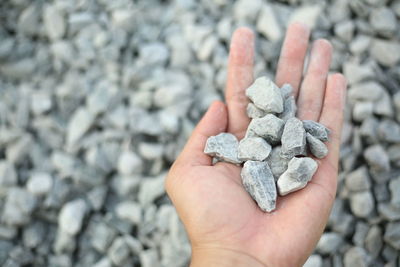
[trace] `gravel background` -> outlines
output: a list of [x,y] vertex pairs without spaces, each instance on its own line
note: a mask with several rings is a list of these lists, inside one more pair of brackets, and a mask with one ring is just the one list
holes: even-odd
[[335,49],[331,70],[344,72],[350,85],[341,152],[341,168],[337,198],[327,229],[306,266],[388,266],[399,266],[400,236],[400,48],[399,36],[400,0],[290,0],[286,1],[238,0],[158,0],[57,0],[53,1],[1,0],[0,5],[0,264],[4,266],[145,266],[187,266],[191,252],[184,230],[163,189],[163,180],[168,169],[198,120],[212,101],[221,98],[224,87],[229,40],[233,30],[240,25],[248,25],[257,32],[255,77],[266,75],[273,77],[286,25],[293,20],[302,21],[314,28],[312,39],[323,37],[331,40]]

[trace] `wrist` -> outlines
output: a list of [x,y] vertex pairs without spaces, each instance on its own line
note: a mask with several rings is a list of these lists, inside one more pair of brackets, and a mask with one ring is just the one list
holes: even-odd
[[267,266],[254,257],[245,253],[238,251],[229,249],[219,248],[192,248],[192,258],[191,262],[190,267],[200,267],[204,266],[211,267],[229,267],[233,266],[238,267],[245,267],[249,266],[256,267],[267,267]]

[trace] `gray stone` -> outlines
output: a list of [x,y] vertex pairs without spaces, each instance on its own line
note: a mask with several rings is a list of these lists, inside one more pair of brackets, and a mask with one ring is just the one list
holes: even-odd
[[131,201],[126,201],[119,203],[116,207],[115,212],[116,210],[116,215],[121,219],[126,220],[135,225],[136,225],[140,224],[142,216],[142,211],[141,207],[138,203]]
[[393,221],[400,220],[400,207],[398,207],[394,206],[389,203],[379,203],[378,206],[378,211],[380,216],[385,219],[389,221]]
[[314,254],[310,256],[304,264],[303,267],[323,267],[323,261],[321,256],[317,254]]
[[339,248],[343,243],[344,240],[343,240],[342,236],[337,233],[331,232],[327,232],[323,233],[316,247],[317,251],[321,253],[322,254],[334,254]]
[[238,156],[239,160],[245,161],[249,160],[258,161],[264,161],[269,155],[271,151],[271,146],[263,139],[259,137],[250,137],[242,139],[239,143],[238,152]]
[[283,120],[279,119],[279,118],[272,114],[268,114],[261,118],[256,118],[251,121],[248,127],[246,134],[247,137],[254,135],[264,138],[268,143],[273,144],[278,143],[281,139],[283,131],[284,124]]
[[291,84],[286,83],[284,84],[283,84],[281,88],[280,87],[283,100],[285,100],[290,97],[293,96],[294,90],[292,86],[291,85]]
[[27,8],[22,11],[18,19],[18,31],[27,35],[33,35],[37,33],[38,32],[39,24],[39,17],[40,19],[38,6],[34,5],[29,5]]
[[303,126],[306,131],[315,137],[324,142],[328,141],[329,139],[330,130],[328,128],[321,124],[317,122],[310,120],[303,120]]
[[160,266],[160,263],[159,263],[157,251],[154,249],[147,249],[149,250],[142,251],[139,256],[140,260],[141,266],[145,267]]
[[352,53],[353,54],[358,55],[364,52],[369,48],[371,41],[371,37],[367,35],[363,35],[359,34],[354,38],[350,44],[349,48]]
[[395,178],[397,179],[392,179],[389,183],[389,187],[390,191],[391,199],[390,201],[393,206],[398,207],[400,208],[400,178]]
[[66,25],[64,16],[56,6],[51,5],[47,5],[44,9],[43,19],[44,23],[44,26],[48,37],[53,40],[55,39],[59,39],[63,37],[66,31]]
[[128,32],[135,28],[135,17],[137,17],[135,13],[135,11],[130,8],[123,8],[119,9],[116,9],[112,11],[111,18],[112,23],[115,27],[128,31]]
[[126,243],[124,238],[122,237],[117,237],[113,242],[112,244],[108,250],[108,256],[112,262],[114,264],[118,266],[125,264],[128,260],[130,253],[130,249]]
[[58,220],[60,230],[72,236],[76,235],[80,232],[83,225],[83,221],[88,209],[87,205],[85,201],[81,199],[76,199],[65,204],[62,208],[59,215]]
[[286,122],[289,119],[296,116],[297,108],[296,102],[294,96],[288,96],[284,101],[284,109],[282,113],[280,115],[279,113],[279,118]]
[[53,249],[57,254],[66,253],[71,253],[76,249],[77,243],[75,237],[76,236],[71,235],[66,232],[59,230],[57,233],[55,240],[53,244]]
[[381,97],[374,105],[373,113],[380,116],[389,117],[393,117],[394,113],[393,105],[392,104],[392,97],[385,91],[384,91]]
[[386,152],[381,145],[375,145],[371,146],[366,149],[365,150],[363,154],[365,159],[370,167],[374,170],[378,172],[385,171],[389,171],[390,169],[390,161],[388,156]]
[[92,230],[91,228],[90,237],[90,242],[93,248],[97,250],[98,252],[102,253],[106,252],[108,248],[114,239],[117,235],[117,231],[115,229],[103,222],[98,222],[98,224],[97,222]]
[[262,34],[268,39],[272,41],[277,41],[281,39],[283,35],[283,32],[281,26],[278,21],[275,15],[275,12],[272,6],[268,4],[264,4],[260,11],[260,13],[258,17],[256,26],[258,31]]
[[370,53],[372,57],[376,60],[382,65],[388,67],[394,66],[400,59],[400,54],[396,52],[400,50],[400,45],[398,42],[390,40],[375,39],[372,43],[371,47],[370,48]]
[[386,142],[391,143],[399,143],[400,141],[400,125],[394,121],[387,119],[383,119],[379,124],[377,131],[379,139]]
[[256,79],[250,87],[246,89],[246,96],[259,108],[267,112],[274,113],[281,113],[283,110],[283,101],[281,93],[279,88],[270,80],[266,77],[261,77]]
[[367,253],[363,248],[357,247],[353,247],[346,251],[344,255],[344,267],[367,267],[368,265],[369,258]]
[[53,184],[53,180],[50,174],[49,173],[41,172],[35,172],[30,178],[27,183],[27,190],[33,194],[38,196],[45,195],[51,190]]
[[368,170],[366,166],[362,166],[348,174],[345,179],[345,184],[347,188],[351,191],[362,191],[369,190],[371,186],[370,177],[369,178]]
[[387,225],[384,236],[384,240],[392,246],[398,250],[400,250],[400,222],[392,222]]
[[346,42],[350,42],[353,38],[353,36],[355,28],[354,22],[350,20],[345,20],[347,21],[342,21],[335,25],[334,29],[335,35],[339,37],[342,40]]
[[392,36],[395,31],[396,31],[397,25],[396,17],[392,10],[386,7],[379,7],[381,8],[376,8],[372,9],[369,17],[369,21],[373,29],[380,35],[385,36],[383,37],[388,37]]
[[29,222],[31,214],[35,208],[37,204],[37,199],[29,192],[21,188],[17,187],[9,188],[6,196],[4,208],[2,216],[2,221],[9,225],[23,225]]
[[67,135],[67,144],[69,147],[73,146],[83,137],[93,124],[95,119],[93,115],[85,108],[80,108],[73,114],[71,118],[68,126]]
[[367,81],[360,83],[356,84],[349,89],[348,94],[348,98],[353,101],[376,101],[380,99],[385,90],[382,86],[382,85],[378,83],[375,81]]
[[321,159],[325,157],[328,153],[328,149],[326,145],[321,141],[309,133],[307,133],[306,136],[307,144],[312,154],[316,157]]
[[246,190],[257,203],[262,210],[266,212],[272,212],[275,208],[277,195],[274,178],[272,173],[269,167],[267,162],[250,161],[246,161],[243,166],[241,173],[242,181],[244,186]]
[[47,92],[36,92],[32,94],[31,109],[34,114],[39,115],[49,111],[50,110],[51,110],[53,104],[52,102],[51,95]]
[[169,51],[167,47],[163,43],[157,42],[152,43],[142,44],[139,48],[139,52],[140,58],[141,59],[144,65],[144,62],[149,65],[164,64],[168,58],[169,56]]
[[322,10],[321,6],[317,4],[313,4],[315,5],[305,5],[298,8],[291,14],[288,24],[296,22],[301,22],[305,24],[310,28],[313,29],[315,26],[317,22],[318,17],[319,17]]
[[107,186],[97,186],[88,192],[87,197],[88,200],[93,210],[98,211],[103,207],[105,200],[107,196],[107,192],[108,190]]
[[374,106],[372,102],[356,102],[353,108],[353,111],[352,116],[355,121],[360,122],[367,118],[371,116],[373,112]]
[[353,214],[358,217],[362,218],[366,218],[373,212],[375,205],[373,196],[370,191],[365,191],[363,192],[357,192],[351,195],[350,198],[350,207]]
[[379,125],[379,121],[374,117],[370,117],[364,120],[363,121],[361,127],[359,128],[360,130],[360,134],[363,139],[364,140],[369,144],[373,144],[378,142],[378,135],[377,130]]
[[286,123],[283,130],[281,141],[282,145],[281,154],[282,157],[289,158],[300,155],[306,155],[306,132],[303,126],[303,124],[299,119],[295,118],[290,118]]
[[289,164],[290,159],[282,158],[281,155],[281,146],[277,146],[272,149],[272,150],[268,158],[267,159],[268,164],[274,176],[275,180],[276,182],[280,176],[287,170],[288,162]]
[[93,267],[112,267],[112,263],[111,260],[107,257],[103,257],[103,258],[94,264]]
[[117,169],[120,174],[128,176],[128,175],[137,174],[141,173],[142,169],[142,161],[140,157],[132,151],[123,151],[119,157],[118,162]]
[[256,18],[258,13],[260,10],[263,4],[263,0],[240,0],[235,2],[233,9],[233,13],[235,18],[240,21],[245,20],[250,20]]
[[9,163],[6,161],[0,161],[0,182],[1,188],[5,187],[7,187],[16,185],[17,181],[17,173],[13,165]]
[[380,227],[376,225],[373,225],[369,230],[367,235],[365,239],[365,247],[366,249],[373,258],[376,258],[379,254],[383,246],[382,233],[382,231]]
[[364,81],[366,80],[374,77],[375,75],[373,67],[371,64],[361,64],[357,62],[354,62],[350,61],[348,62],[344,62],[343,67],[343,72],[350,86],[351,85]]
[[211,156],[218,158],[220,160],[236,164],[238,164],[242,162],[237,158],[237,154],[238,148],[239,143],[237,139],[233,134],[227,133],[221,133],[219,134],[208,138],[204,149],[204,153]]
[[369,225],[366,223],[362,221],[358,221],[356,224],[354,233],[352,239],[353,244],[357,246],[362,247],[364,246],[365,240],[369,230]]
[[23,236],[22,234],[23,242],[24,246],[28,248],[35,248],[41,244],[45,239],[47,229],[45,224],[39,221],[35,221],[35,222],[29,225],[23,229]]
[[287,170],[280,176],[277,182],[278,191],[281,196],[283,196],[295,191],[299,190],[305,187],[308,182],[309,182],[316,171],[319,165],[312,159],[307,157],[302,158],[293,158],[289,161]]
[[140,204],[144,207],[149,205],[165,193],[164,186],[165,175],[164,173],[156,177],[152,177],[144,178],[142,182],[141,181],[140,189],[138,195],[138,199]]
[[249,118],[251,118],[251,119],[264,117],[266,114],[266,112],[256,107],[252,102],[248,103],[246,110],[246,112]]
[[138,146],[138,150],[142,158],[149,160],[154,160],[160,158],[162,158],[164,151],[164,146],[161,144],[155,143],[141,142]]

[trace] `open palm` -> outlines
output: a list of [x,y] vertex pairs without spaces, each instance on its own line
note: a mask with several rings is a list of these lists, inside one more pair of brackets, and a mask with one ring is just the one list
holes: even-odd
[[307,69],[303,78],[303,67],[308,45],[309,29],[301,24],[296,23],[289,26],[283,46],[276,76],[276,83],[280,86],[284,83],[290,83],[293,87],[298,106],[298,118],[309,119],[321,122],[331,130],[331,139],[328,144],[329,152],[328,156],[319,162],[319,169],[307,187],[287,196],[278,198],[276,210],[271,213],[262,212],[243,187],[240,175],[241,167],[222,162],[212,165],[212,159],[203,153],[204,146],[208,137],[223,132],[234,133],[241,140],[249,123],[246,111],[247,100],[245,96],[245,90],[253,81],[254,36],[248,28],[240,28],[233,35],[231,44],[226,92],[226,105],[221,102],[213,103],[196,128],[181,154],[173,165],[166,181],[166,189],[188,233],[192,246],[192,265],[225,266],[229,259],[237,266],[243,265],[258,266],[298,266],[304,263],[316,244],[325,226],[335,197],[341,127],[342,123],[346,84],[344,77],[340,74],[328,75],[332,51],[331,45],[325,40],[317,40],[313,45]]

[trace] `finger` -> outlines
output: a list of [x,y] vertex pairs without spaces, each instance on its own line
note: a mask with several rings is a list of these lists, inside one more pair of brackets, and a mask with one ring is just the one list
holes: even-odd
[[250,29],[243,27],[235,31],[232,37],[229,57],[228,68],[227,83],[225,93],[225,98],[227,103],[228,113],[228,132],[235,134],[240,140],[243,136],[249,123],[249,119],[246,113],[246,108],[248,101],[245,95],[245,91],[253,81],[254,40],[254,34]]
[[[341,131],[342,131],[344,107],[345,107],[346,86],[346,80],[342,74],[333,74],[328,77],[326,92],[325,95],[323,108],[319,122],[329,128],[331,132],[330,135],[330,140],[326,143],[328,147],[329,152],[327,157],[322,160],[321,168],[327,168],[336,175],[338,170],[338,165],[340,141]],[[336,180],[334,181],[330,181],[336,184]],[[320,177],[323,179],[323,176]]]
[[180,164],[195,166],[207,166],[212,164],[212,158],[204,153],[204,148],[208,137],[221,133],[226,131],[227,125],[227,112],[225,104],[219,101],[214,101],[211,105],[208,110],[198,124],[194,130],[183,150],[176,161]]
[[303,72],[304,64],[304,60],[307,50],[308,45],[308,41],[310,34],[310,30],[305,24],[299,23],[294,23],[288,26],[286,35],[281,52],[276,75],[276,84],[280,87],[285,83],[291,84],[294,90],[294,96],[297,97],[298,90],[301,80]]
[[332,46],[328,40],[320,39],[315,42],[312,48],[310,62],[307,71],[298,94],[298,115],[300,119],[305,120],[305,119],[318,121],[320,116],[324,99],[327,78],[332,56]]

